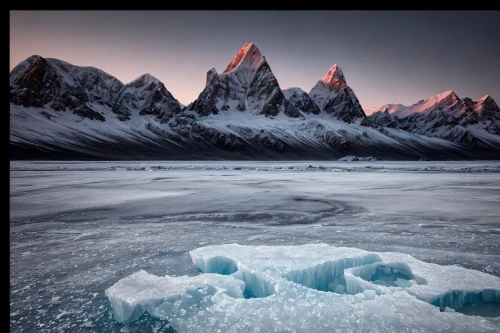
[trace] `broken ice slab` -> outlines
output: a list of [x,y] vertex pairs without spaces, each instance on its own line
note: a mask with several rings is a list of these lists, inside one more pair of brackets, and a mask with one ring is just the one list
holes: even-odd
[[157,277],[141,271],[119,281],[105,291],[112,304],[115,319],[121,322],[132,321],[146,311],[157,318],[167,319],[178,332],[261,332],[274,331],[317,332],[348,331],[365,332],[415,330],[419,331],[498,332],[500,328],[500,318],[495,312],[500,302],[500,277],[455,266],[444,266],[422,262],[407,254],[384,252],[370,252],[355,248],[336,247],[323,244],[313,244],[297,246],[247,246],[234,244],[196,248],[189,253],[193,261],[204,273],[194,277]]

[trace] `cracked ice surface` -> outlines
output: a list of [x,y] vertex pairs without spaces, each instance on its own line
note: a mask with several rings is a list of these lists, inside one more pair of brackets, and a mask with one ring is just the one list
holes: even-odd
[[[500,277],[455,266],[444,266],[423,262],[407,254],[386,252],[370,252],[356,248],[336,247],[323,244],[309,244],[298,246],[249,246],[233,244],[197,248],[189,252],[191,259],[204,273],[194,277],[157,277],[142,270],[122,279],[105,291],[111,302],[115,319],[122,322],[132,321],[147,311],[155,317],[168,320],[175,329],[181,332],[354,332],[411,331],[498,332],[500,325]],[[457,311],[466,304],[488,304],[497,316],[469,316]]]

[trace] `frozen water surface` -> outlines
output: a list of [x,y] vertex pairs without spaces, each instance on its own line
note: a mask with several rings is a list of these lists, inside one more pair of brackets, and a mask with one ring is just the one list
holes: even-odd
[[[431,330],[478,332],[499,330],[500,224],[500,161],[455,162],[345,162],[335,161],[253,162],[249,161],[185,162],[30,162],[12,161],[10,175],[10,332],[159,332],[208,331],[231,326],[236,331],[327,331],[378,331]],[[128,319],[116,317],[118,311],[110,304],[131,298],[137,299]],[[286,262],[295,253],[301,260]],[[349,315],[335,316],[343,311]],[[299,251],[303,245],[309,251]]]

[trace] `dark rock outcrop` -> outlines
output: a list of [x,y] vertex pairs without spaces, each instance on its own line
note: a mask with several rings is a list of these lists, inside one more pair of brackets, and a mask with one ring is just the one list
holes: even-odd
[[307,114],[314,114],[316,115],[320,113],[320,109],[314,102],[306,92],[301,89],[296,87],[291,88],[283,89],[283,93],[288,101],[292,104],[299,110]]

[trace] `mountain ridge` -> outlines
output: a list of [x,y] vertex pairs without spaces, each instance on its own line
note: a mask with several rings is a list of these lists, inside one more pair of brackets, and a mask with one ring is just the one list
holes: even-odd
[[282,89],[265,58],[254,44],[248,42],[236,54],[223,72],[219,74],[214,67],[207,72],[205,87],[196,100],[184,107],[167,89],[162,82],[147,72],[126,84],[97,68],[76,66],[60,60],[33,55],[17,65],[10,73],[10,158],[160,159],[335,159],[346,155],[371,156],[387,159],[455,159],[500,158],[500,132],[498,120],[500,113],[494,100],[487,94],[477,101],[461,99],[450,91],[438,98],[434,108],[421,110],[425,103],[415,103],[413,107],[422,111],[400,120],[387,112],[376,112],[367,118],[352,88],[348,86],[342,69],[335,63],[308,93],[298,87]]
[[420,101],[405,109],[401,109],[391,114],[378,111],[365,118],[362,123],[367,126],[376,127],[388,127],[401,129],[411,133],[440,138],[450,141],[467,144],[489,144],[484,138],[484,134],[500,135],[500,109],[494,100],[487,94],[475,102],[467,97],[460,99],[453,91],[449,90]]

